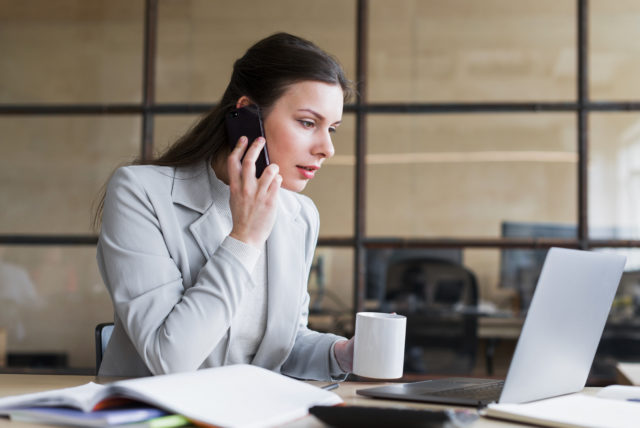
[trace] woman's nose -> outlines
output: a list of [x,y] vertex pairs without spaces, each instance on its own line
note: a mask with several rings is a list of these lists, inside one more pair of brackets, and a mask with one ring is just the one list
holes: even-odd
[[330,132],[325,132],[327,133],[323,133],[320,140],[316,146],[316,152],[315,154],[320,155],[325,158],[331,158],[335,153],[335,151]]

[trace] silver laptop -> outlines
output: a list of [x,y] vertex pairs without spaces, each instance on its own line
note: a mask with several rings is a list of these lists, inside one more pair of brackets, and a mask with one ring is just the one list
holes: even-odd
[[585,385],[627,258],[618,254],[551,248],[546,257],[505,381],[489,379],[451,378],[391,385],[357,390],[360,395],[381,398],[465,405],[482,406],[495,401],[502,403],[522,403],[580,391]]

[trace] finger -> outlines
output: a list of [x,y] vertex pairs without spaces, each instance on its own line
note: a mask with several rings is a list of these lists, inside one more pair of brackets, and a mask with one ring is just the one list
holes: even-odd
[[245,153],[244,158],[242,162],[242,173],[245,180],[251,177],[255,177],[255,172],[256,168],[255,164],[262,149],[265,143],[265,139],[262,137],[258,137],[249,147]]
[[259,191],[263,193],[269,192],[270,187],[274,180],[279,174],[279,166],[276,164],[271,164],[267,166],[258,180],[259,186]]
[[273,198],[277,197],[278,191],[281,187],[281,186],[283,179],[281,175],[277,174],[270,184],[267,191],[267,194],[269,198]]
[[239,175],[241,170],[241,159],[247,144],[247,138],[243,136],[238,141],[236,145],[229,155],[227,159],[227,166],[230,177]]
[[279,171],[279,165],[275,164],[276,163],[272,163],[266,166],[261,175],[258,179],[260,190],[266,190],[274,178],[278,175]]
[[262,137],[257,137],[251,144],[246,152],[244,160],[246,161],[250,161],[253,163],[255,163],[265,143],[265,139]]
[[230,154],[230,156],[235,157],[239,159],[242,157],[242,152],[243,154],[246,147],[248,140],[246,136],[241,136],[232,150]]

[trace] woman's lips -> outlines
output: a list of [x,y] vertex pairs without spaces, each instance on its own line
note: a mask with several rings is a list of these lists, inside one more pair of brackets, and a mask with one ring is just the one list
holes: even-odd
[[320,167],[312,166],[305,166],[297,165],[297,167],[301,173],[306,179],[310,179],[314,178],[315,174],[315,173],[319,168]]

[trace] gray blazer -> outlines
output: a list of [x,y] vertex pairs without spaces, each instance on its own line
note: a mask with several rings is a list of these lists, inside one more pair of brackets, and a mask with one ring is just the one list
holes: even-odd
[[[113,301],[115,327],[100,368],[100,376],[142,376],[193,370],[225,365],[229,342],[234,332],[231,322],[238,304],[254,284],[241,262],[220,244],[227,235],[219,227],[220,214],[214,203],[213,185],[216,178],[210,166],[204,162],[192,167],[131,166],[119,168],[108,183],[97,253],[98,267]],[[266,333],[251,363],[301,379],[331,379],[330,349],[333,343],[342,338],[332,334],[321,334],[307,328],[309,296],[306,287],[319,229],[318,211],[308,197],[281,189],[276,223],[267,242],[268,297]]]

